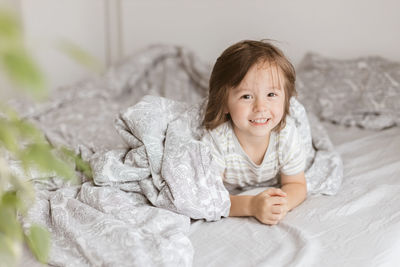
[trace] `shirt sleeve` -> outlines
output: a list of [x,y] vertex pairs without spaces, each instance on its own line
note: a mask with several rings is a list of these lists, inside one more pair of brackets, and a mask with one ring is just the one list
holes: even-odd
[[223,153],[223,149],[221,147],[219,142],[218,141],[216,136],[214,135],[209,131],[207,131],[203,137],[202,142],[206,144],[208,147],[210,151],[212,157],[212,161],[213,163],[217,168],[219,172],[223,175],[226,167],[225,161]]
[[289,175],[294,175],[304,171],[305,167],[305,152],[297,129],[293,121],[287,120],[287,125],[282,131],[279,136],[279,150],[280,170],[282,174]]

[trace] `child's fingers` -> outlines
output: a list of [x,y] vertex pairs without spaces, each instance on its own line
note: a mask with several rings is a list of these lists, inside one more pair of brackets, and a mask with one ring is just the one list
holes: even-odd
[[265,191],[268,195],[273,196],[280,196],[284,197],[288,195],[287,194],[279,188],[270,188]]
[[272,214],[280,214],[284,212],[284,209],[282,205],[276,205],[272,206],[271,210]]
[[268,216],[257,218],[260,222],[265,223],[263,224],[273,225],[277,224],[279,221],[281,216],[277,214],[271,214]]
[[269,219],[265,220],[258,220],[262,223],[268,225],[275,225],[279,223],[279,220],[272,220]]
[[282,205],[287,204],[287,199],[283,197],[275,196],[274,197],[270,197],[269,202],[270,205]]

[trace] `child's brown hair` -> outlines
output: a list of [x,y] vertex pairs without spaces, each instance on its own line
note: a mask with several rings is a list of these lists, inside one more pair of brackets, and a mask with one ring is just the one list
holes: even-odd
[[284,80],[283,87],[285,91],[285,105],[283,118],[280,123],[276,126],[274,130],[278,131],[284,128],[286,115],[289,115],[289,102],[291,97],[296,95],[295,84],[295,70],[293,66],[285,56],[282,51],[273,45],[265,41],[244,40],[233,45],[227,48],[216,61],[212,71],[209,83],[209,97],[203,123],[206,129],[212,130],[229,119],[229,115],[224,113],[224,109],[226,105],[230,88],[237,87],[241,82],[249,70],[254,64],[266,62],[272,66],[276,66],[283,76]]

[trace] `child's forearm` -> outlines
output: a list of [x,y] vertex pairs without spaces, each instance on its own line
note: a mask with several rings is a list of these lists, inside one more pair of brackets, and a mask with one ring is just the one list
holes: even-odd
[[238,196],[234,195],[230,195],[230,198],[231,204],[229,216],[253,216],[251,204],[253,196],[245,195]]
[[300,204],[306,199],[307,193],[307,189],[305,184],[299,183],[289,183],[284,185],[280,188],[287,193],[288,205],[288,209],[291,210]]

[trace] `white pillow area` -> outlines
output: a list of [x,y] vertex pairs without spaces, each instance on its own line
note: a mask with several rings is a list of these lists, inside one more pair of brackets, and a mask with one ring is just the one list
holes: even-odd
[[357,126],[368,129],[374,129],[378,130],[398,125],[400,125],[400,63],[390,61],[381,57],[373,56],[354,59],[344,60],[326,58],[313,53],[308,53],[301,62],[297,71],[297,80],[296,84],[299,95],[300,102],[303,103],[307,110],[314,112],[319,118],[343,125],[352,126]]

